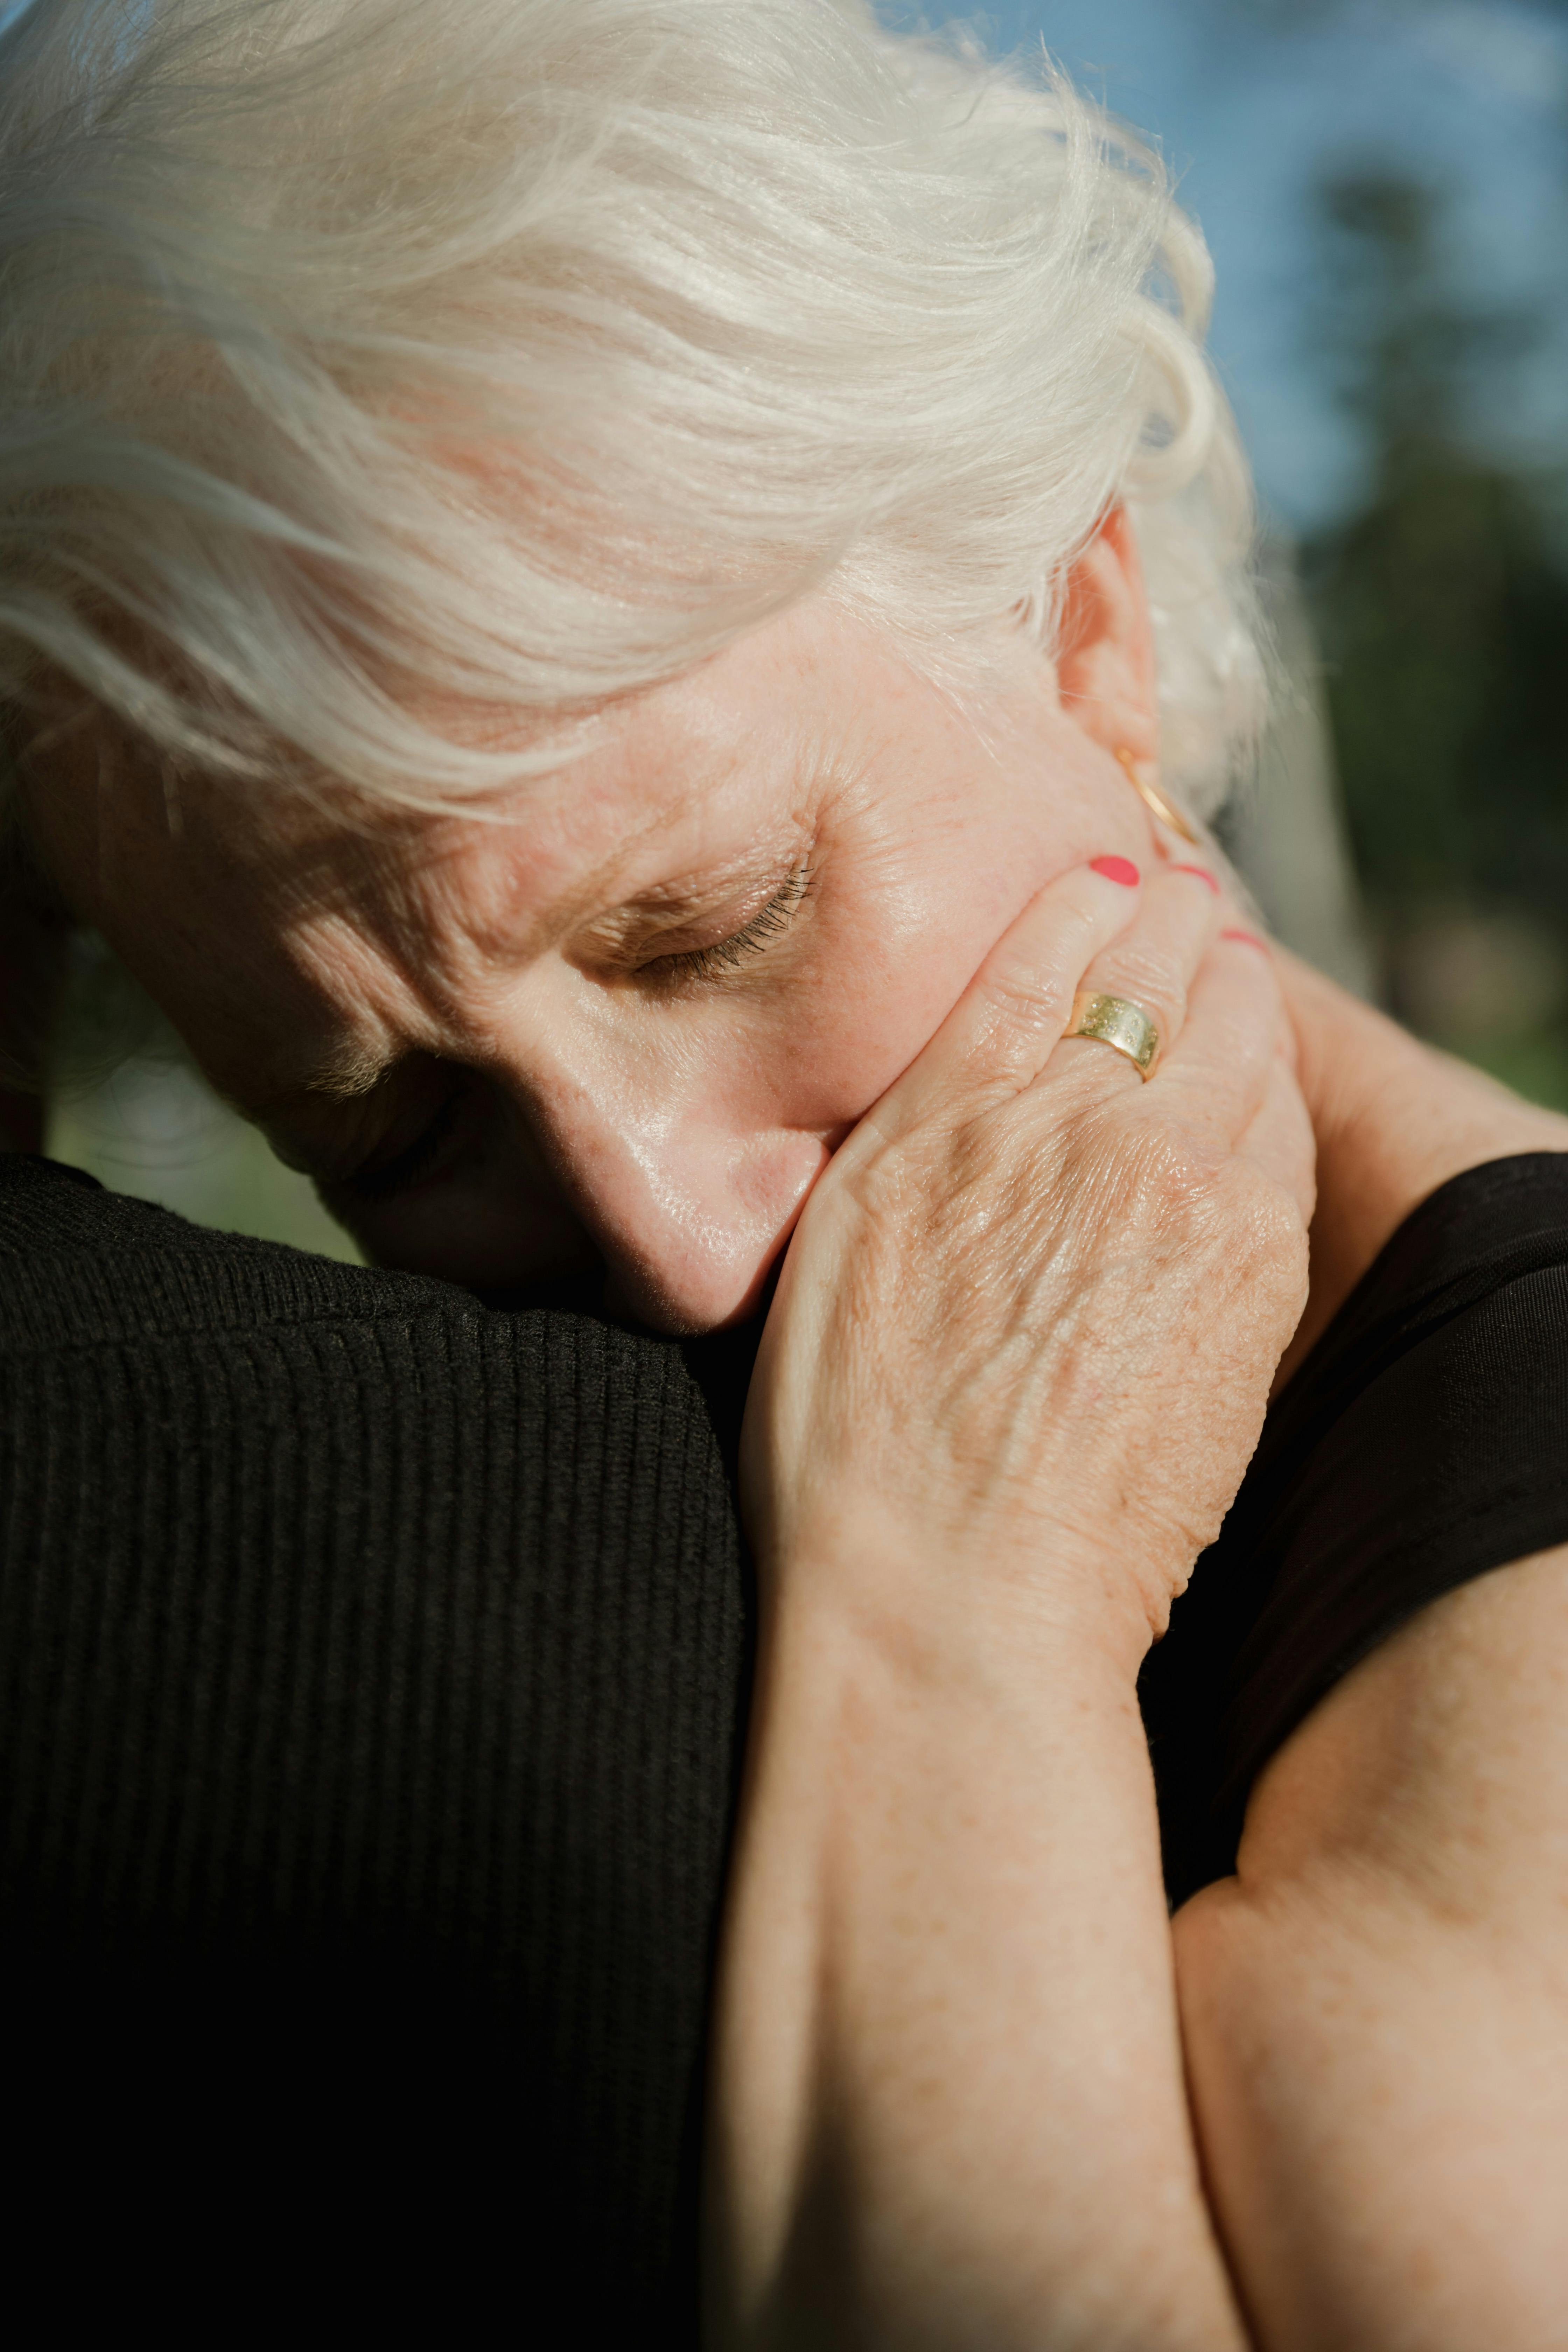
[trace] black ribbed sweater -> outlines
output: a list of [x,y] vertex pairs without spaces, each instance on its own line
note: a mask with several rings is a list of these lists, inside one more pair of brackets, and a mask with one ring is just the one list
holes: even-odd
[[403,2325],[459,2342],[493,2320],[535,2342],[690,2344],[694,2332],[696,2133],[703,2030],[744,1684],[742,1570],[734,1513],[708,1412],[677,1347],[564,1312],[492,1313],[458,1289],[205,1233],[39,1161],[0,1157],[0,1972],[6,1996],[5,2129],[26,2175],[10,2200],[11,2271],[43,2248],[62,2326],[75,2293],[164,2320],[200,2283],[186,2325],[219,2344],[248,2324]]
[[[749,1612],[730,1474],[755,1330],[682,1348],[566,1310],[488,1307],[460,1290],[203,1232],[43,1161],[0,1156],[0,1943],[10,2307],[47,2300],[48,2329],[153,2327],[174,2344],[393,2331],[461,2345],[495,2327],[545,2347],[695,2345],[698,2130],[703,2040],[746,1688]],[[1435,1192],[1394,1235],[1277,1403],[1235,1506],[1142,1678],[1174,1896],[1231,1867],[1247,1787],[1319,1696],[1410,1612],[1469,1576],[1568,1538],[1568,1154],[1530,1154],[1471,1171]]]

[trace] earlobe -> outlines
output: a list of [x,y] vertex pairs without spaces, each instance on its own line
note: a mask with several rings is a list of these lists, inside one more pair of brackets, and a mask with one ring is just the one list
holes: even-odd
[[1158,743],[1157,689],[1152,633],[1135,532],[1124,506],[1111,508],[1069,572],[1064,597],[1056,667],[1063,711],[1104,751],[1142,763],[1154,761]]

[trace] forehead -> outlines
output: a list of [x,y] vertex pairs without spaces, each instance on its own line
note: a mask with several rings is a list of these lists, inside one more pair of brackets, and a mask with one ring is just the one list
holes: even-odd
[[[796,849],[844,781],[895,775],[901,793],[941,756],[952,715],[880,637],[819,601],[756,629],[698,667],[598,714],[570,760],[481,809],[449,811],[259,800],[228,786],[195,787],[174,824],[156,772],[105,801],[100,766],[82,739],[80,791],[52,797],[51,848],[78,911],[100,927],[193,1042],[209,1039],[208,1070],[238,1094],[233,1072],[313,1067],[349,1027],[355,1058],[426,1037],[437,1051],[445,1007],[475,1003],[576,925],[628,907],[666,908],[704,889],[712,896],[781,849]],[[514,739],[522,758],[540,749],[539,720],[518,719]],[[492,723],[483,740],[500,749],[506,736]]]
[[[800,852],[826,784],[843,772],[856,712],[879,705],[862,666],[832,644],[823,658],[817,629],[794,615],[675,679],[597,714],[563,765],[482,807],[451,811],[299,803],[265,812],[226,796],[211,836],[185,864],[185,896],[206,904],[203,926],[230,962],[247,940],[257,965],[319,1005],[330,998],[384,1052],[395,1037],[437,1037],[459,1009],[479,1019],[524,964],[594,924],[672,914],[755,879],[771,860]],[[317,1067],[321,1042],[299,1034],[314,1020],[267,1039],[266,1063]],[[523,756],[538,748],[539,733],[520,723],[512,739]]]
[[456,924],[479,953],[521,947],[520,926],[538,932],[537,946],[622,903],[672,904],[792,828],[829,743],[842,734],[828,714],[779,677],[775,666],[740,655],[735,654],[595,716],[569,761],[488,805],[453,811],[383,811],[329,831],[318,844],[330,887],[363,914],[446,929]]

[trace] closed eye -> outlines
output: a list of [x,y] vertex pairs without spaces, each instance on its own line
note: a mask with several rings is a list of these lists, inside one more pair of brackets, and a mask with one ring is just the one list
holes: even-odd
[[814,877],[805,861],[787,877],[778,891],[747,923],[727,937],[701,948],[653,957],[638,967],[638,977],[661,980],[717,978],[733,972],[788,932],[800,908],[808,896]]
[[352,1175],[336,1180],[323,1190],[365,1202],[380,1203],[414,1189],[436,1171],[453,1139],[464,1101],[463,1088],[455,1085],[412,1141],[390,1159],[377,1162],[374,1159]]

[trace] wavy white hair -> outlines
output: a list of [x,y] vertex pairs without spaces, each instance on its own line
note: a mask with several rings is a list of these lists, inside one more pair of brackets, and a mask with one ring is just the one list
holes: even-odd
[[994,65],[968,38],[895,36],[856,0],[39,0],[0,49],[0,700],[20,709],[40,667],[65,674],[174,762],[256,780],[304,772],[418,802],[486,791],[561,753],[501,744],[500,713],[574,714],[679,670],[813,588],[892,632],[934,676],[964,675],[1017,612],[1049,643],[1066,571],[1116,499],[1133,513],[1156,614],[1166,771],[1200,807],[1212,807],[1262,698],[1247,584],[1251,499],[1232,424],[1202,352],[1211,266],[1155,155],[1055,72]]

